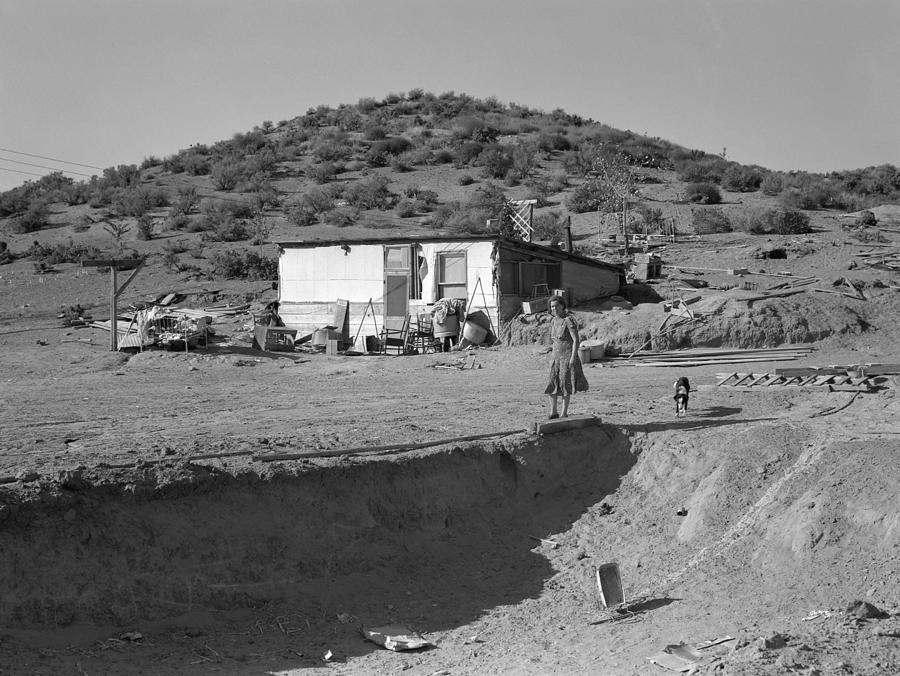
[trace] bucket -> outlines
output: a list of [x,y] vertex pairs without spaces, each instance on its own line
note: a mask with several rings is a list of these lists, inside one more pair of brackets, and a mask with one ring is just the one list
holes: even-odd
[[483,343],[486,337],[487,333],[486,329],[470,321],[465,324],[463,331],[463,337],[471,342],[475,344],[479,344]]
[[433,322],[433,333],[436,338],[441,338],[449,336],[457,336],[459,332],[459,322],[458,317],[455,315],[447,315],[443,323]]
[[326,345],[329,337],[329,331],[326,329],[316,329],[313,334],[311,341],[311,345],[321,347]]
[[579,357],[583,365],[584,364],[591,364],[591,350],[590,346],[579,346],[578,353],[579,351]]

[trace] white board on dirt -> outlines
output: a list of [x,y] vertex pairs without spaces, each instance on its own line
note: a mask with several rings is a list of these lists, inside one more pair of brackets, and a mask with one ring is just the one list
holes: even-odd
[[596,568],[596,579],[601,601],[606,608],[618,605],[624,602],[624,594],[619,569],[617,563],[607,563]]

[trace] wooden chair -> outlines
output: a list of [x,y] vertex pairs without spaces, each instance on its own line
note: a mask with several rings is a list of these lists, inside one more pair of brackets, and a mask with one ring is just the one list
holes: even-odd
[[437,352],[440,342],[434,337],[433,316],[429,313],[422,313],[417,315],[416,320],[416,328],[411,334],[410,342],[420,353]]
[[396,350],[396,355],[403,355],[408,351],[409,342],[410,317],[407,315],[402,321],[398,329],[395,318],[385,318],[385,325],[381,332],[381,342],[382,354],[388,354],[389,350]]

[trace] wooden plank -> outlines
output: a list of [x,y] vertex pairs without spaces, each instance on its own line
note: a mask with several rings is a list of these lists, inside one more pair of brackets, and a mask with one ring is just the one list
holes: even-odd
[[771,377],[771,374],[767,373],[765,373],[760,376],[754,380],[750,383],[749,382],[749,386],[753,386],[763,382],[764,381]]
[[733,384],[736,386],[740,385],[744,381],[748,379],[753,377],[753,373],[748,373],[744,374],[739,374],[738,378]]
[[579,417],[562,418],[551,420],[536,420],[532,429],[533,433],[542,435],[551,434],[600,425],[601,419],[595,416],[581,416]]
[[730,380],[738,375],[737,373],[731,373],[727,375],[727,376],[716,383],[716,386],[722,386]]

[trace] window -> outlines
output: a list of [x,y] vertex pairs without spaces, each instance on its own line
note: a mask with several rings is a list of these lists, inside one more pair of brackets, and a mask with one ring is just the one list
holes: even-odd
[[467,273],[466,256],[464,252],[455,253],[438,253],[438,298],[467,298],[467,288],[466,283]]

